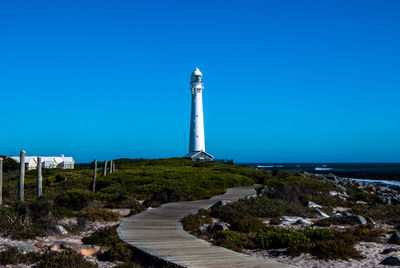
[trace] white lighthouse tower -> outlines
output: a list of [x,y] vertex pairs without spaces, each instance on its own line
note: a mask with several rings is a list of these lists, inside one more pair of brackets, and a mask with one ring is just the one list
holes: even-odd
[[202,74],[197,66],[191,76],[191,93],[192,97],[191,110],[190,133],[189,152],[184,158],[191,158],[192,160],[205,161],[213,161],[213,156],[205,152],[205,143],[204,126],[203,109],[202,92],[204,88],[202,80]]

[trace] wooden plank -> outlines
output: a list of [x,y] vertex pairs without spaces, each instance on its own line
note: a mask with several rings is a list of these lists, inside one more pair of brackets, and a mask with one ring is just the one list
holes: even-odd
[[185,216],[196,212],[200,209],[206,209],[221,200],[237,201],[239,199],[255,194],[254,186],[238,187],[228,189],[226,193],[206,200],[189,201],[172,203],[165,204],[160,207],[151,209],[134,216],[125,219],[120,225],[117,230],[119,237],[124,241],[152,256],[162,259],[170,263],[186,267],[194,267],[198,268],[205,267],[246,267],[281,268],[290,266],[279,263],[270,261],[263,258],[259,258],[232,251],[225,248],[219,247],[212,245],[206,241],[196,238],[183,230],[180,220]]

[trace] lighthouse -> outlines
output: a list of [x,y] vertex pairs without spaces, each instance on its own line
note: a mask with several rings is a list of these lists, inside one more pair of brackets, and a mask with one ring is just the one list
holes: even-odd
[[192,72],[191,77],[190,87],[191,93],[191,111],[190,132],[189,149],[189,153],[185,157],[193,160],[200,161],[213,161],[213,156],[205,152],[205,140],[204,127],[203,106],[202,93],[204,89],[202,78],[203,76],[198,67]]

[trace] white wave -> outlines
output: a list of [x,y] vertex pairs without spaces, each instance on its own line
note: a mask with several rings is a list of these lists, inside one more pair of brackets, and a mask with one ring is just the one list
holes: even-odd
[[315,171],[328,171],[333,169],[331,168],[321,167],[317,167],[316,166]]
[[390,185],[400,187],[400,182],[398,181],[382,180],[365,179],[353,179],[351,180],[359,181],[363,181],[371,183],[376,183]]
[[272,168],[276,166],[273,165],[267,165],[269,166],[261,165],[257,165],[257,168]]

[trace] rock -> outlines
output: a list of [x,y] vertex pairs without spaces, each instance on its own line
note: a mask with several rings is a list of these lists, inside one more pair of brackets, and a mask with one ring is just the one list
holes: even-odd
[[373,219],[369,217],[365,217],[368,223],[372,223],[373,225],[377,224],[372,220]]
[[369,187],[370,190],[374,192],[376,192],[376,187],[372,184],[370,184]]
[[368,203],[364,201],[356,201],[356,204],[365,205],[369,204]]
[[337,181],[338,179],[339,178],[335,175],[331,173],[329,174],[325,177],[331,180]]
[[59,225],[52,225],[54,226],[49,226],[49,229],[53,231],[58,234],[63,235],[67,235],[68,233],[67,231],[63,226]]
[[380,253],[383,254],[387,254],[398,251],[398,249],[394,248],[388,248],[384,250]]
[[379,192],[389,192],[390,190],[390,188],[385,186],[378,186],[377,189]]
[[221,206],[224,206],[232,202],[233,201],[227,200],[221,200],[215,203],[215,204],[211,206],[211,209],[213,209],[217,208]]
[[197,230],[199,232],[203,232],[207,230],[210,225],[211,224],[204,224],[200,226]]
[[223,222],[218,222],[220,223],[216,223],[214,226],[220,230],[228,230],[230,226],[230,224]]
[[336,184],[336,187],[340,189],[342,192],[346,192],[347,190],[347,188],[346,187],[339,184]]
[[329,216],[318,208],[315,208],[315,211],[321,216],[325,218],[329,218]]
[[355,217],[355,219],[358,223],[363,225],[367,224],[367,219],[366,221],[365,217],[358,215],[353,216]]
[[280,218],[284,221],[288,221],[295,222],[300,219],[304,219],[303,218],[294,216],[283,216]]
[[387,242],[394,244],[400,244],[400,233],[396,232],[394,233],[393,233],[389,239],[389,241]]
[[294,223],[296,224],[307,225],[311,225],[312,223],[311,221],[304,219],[299,219]]
[[390,197],[382,197],[381,200],[382,198],[382,203],[387,205],[391,205],[392,204],[391,199]]
[[33,245],[20,241],[17,241],[12,243],[12,246],[17,248],[23,252],[23,253],[27,253],[35,250],[37,247]]
[[338,192],[336,191],[331,191],[329,192],[330,196],[334,196],[338,195]]
[[307,207],[312,208],[321,208],[323,207],[311,201],[308,201],[307,203]]
[[381,262],[380,263],[380,264],[385,265],[396,266],[400,265],[400,260],[399,258],[394,256],[391,256],[386,258]]

